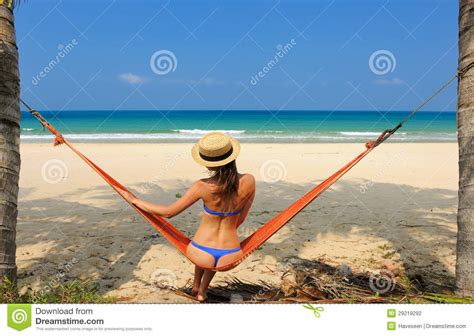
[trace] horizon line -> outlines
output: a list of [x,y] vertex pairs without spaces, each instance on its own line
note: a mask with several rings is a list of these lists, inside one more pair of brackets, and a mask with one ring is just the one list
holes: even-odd
[[[286,109],[282,110],[274,109],[121,109],[117,110],[113,109],[79,109],[57,110],[53,109],[51,110],[42,109],[38,111],[47,112],[70,112],[83,111],[88,112],[92,111],[99,112],[109,112],[111,111],[118,112],[122,111],[133,112],[165,111],[170,112],[187,112],[191,111],[204,112],[272,112],[328,112],[334,113],[341,112],[372,112],[399,113],[409,113],[414,111],[412,110],[371,110],[353,109],[336,110],[326,109],[328,110],[320,109]],[[417,113],[457,113],[456,109],[452,111],[426,110],[421,110]],[[22,112],[31,113],[27,110],[19,110]]]

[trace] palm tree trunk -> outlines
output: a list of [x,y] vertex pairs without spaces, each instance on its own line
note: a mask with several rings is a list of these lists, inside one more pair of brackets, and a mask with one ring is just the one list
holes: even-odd
[[18,55],[15,33],[13,11],[13,0],[0,0],[0,282],[6,275],[11,281],[16,281],[16,265],[15,261],[16,247],[16,232],[18,185],[20,166],[19,142],[20,128],[20,112],[18,99],[19,95],[19,78]]
[[[457,220],[458,224],[457,247],[456,280],[456,284],[459,294],[465,296],[474,296],[474,173],[473,169],[474,161],[474,68],[471,68],[465,75],[459,78],[458,89],[458,102],[457,121],[459,152],[459,199]],[[474,61],[474,0],[460,0],[459,17],[459,68],[463,69]]]

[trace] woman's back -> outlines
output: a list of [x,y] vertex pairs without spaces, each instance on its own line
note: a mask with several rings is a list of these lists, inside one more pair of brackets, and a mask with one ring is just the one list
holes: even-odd
[[199,184],[203,205],[206,209],[203,213],[200,225],[195,235],[194,240],[207,246],[218,248],[223,248],[234,247],[240,243],[237,233],[237,228],[246,216],[254,197],[255,191],[255,180],[253,176],[249,174],[240,174],[238,178],[237,190],[230,195],[226,195],[221,192],[221,188],[215,177],[200,180]]

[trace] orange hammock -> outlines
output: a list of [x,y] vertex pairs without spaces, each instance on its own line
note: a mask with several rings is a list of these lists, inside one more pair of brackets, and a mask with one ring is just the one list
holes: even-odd
[[[278,215],[262,226],[252,234],[241,242],[241,247],[243,254],[242,258],[228,264],[207,269],[218,271],[227,271],[239,265],[242,261],[259,247],[323,192],[327,189],[368,154],[378,145],[384,141],[394,133],[401,125],[393,129],[384,131],[377,140],[366,144],[366,149],[356,157],[332,175],[307,193],[288,207]],[[163,218],[147,211],[131,203],[125,197],[124,199],[142,216],[174,246],[189,259],[186,253],[187,247],[191,240],[170,223]],[[134,195],[129,190],[113,178],[82,153],[72,144],[67,140],[37,111],[33,110],[22,101],[30,111],[55,137],[54,145],[66,144],[72,150],[105,180],[111,187],[117,191],[124,191],[129,194]]]
[[[292,204],[241,242],[241,247],[243,254],[242,258],[231,263],[217,267],[209,268],[209,270],[220,271],[226,271],[232,269],[238,265],[248,256],[269,239],[273,235],[309,204],[339,179],[360,161],[376,147],[387,139],[393,134],[409,119],[425,105],[452,82],[473,67],[474,63],[472,63],[461,70],[432,95],[415,110],[402,120],[397,126],[392,129],[386,130],[374,141],[367,142],[365,150],[344,166]],[[125,197],[124,199],[157,230],[173,245],[189,259],[186,253],[187,246],[192,241],[171,224],[163,218],[147,211],[131,203]],[[28,109],[31,114],[40,121],[42,125],[50,131],[55,137],[55,145],[65,144],[90,166],[114,189],[118,192],[120,190],[133,195],[130,191],[109,175],[83,154],[68,141],[37,111],[29,107],[21,98],[20,100]]]

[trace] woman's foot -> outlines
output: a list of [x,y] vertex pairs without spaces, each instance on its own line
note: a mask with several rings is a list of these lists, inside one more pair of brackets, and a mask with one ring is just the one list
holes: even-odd
[[207,298],[205,294],[205,293],[198,292],[197,296],[197,300],[202,303],[205,302],[205,301]]
[[195,272],[193,284],[191,294],[196,297],[199,291],[200,286],[202,281],[202,278],[205,270],[197,266],[195,266]]
[[207,270],[203,272],[203,274],[199,288],[199,290],[197,295],[197,299],[199,302],[203,302],[207,299],[206,293],[210,283],[216,272]]

